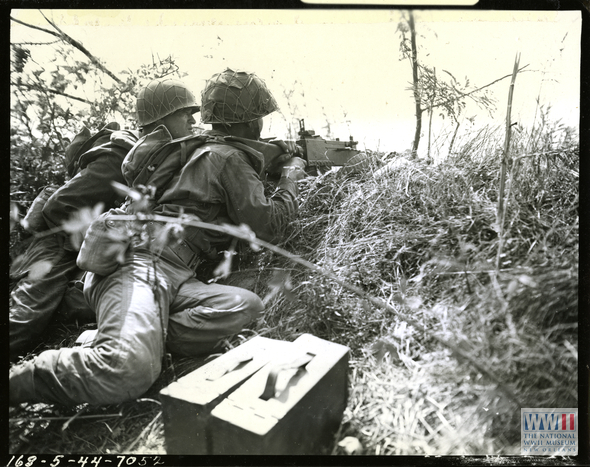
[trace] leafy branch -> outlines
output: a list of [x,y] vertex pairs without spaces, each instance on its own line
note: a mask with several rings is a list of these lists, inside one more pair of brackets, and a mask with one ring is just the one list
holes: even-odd
[[49,24],[51,24],[57,31],[57,33],[48,29],[26,23],[10,16],[10,19],[17,23],[30,28],[42,31],[48,34],[55,36],[74,47],[86,55],[93,64],[120,85],[123,86],[125,83],[121,80],[112,72],[108,69],[87,49],[83,46],[84,45],[64,32],[53,22],[46,17],[40,9],[39,11]]
[[[20,25],[40,31],[46,35],[45,42],[34,41],[15,42],[11,43],[11,125],[10,166],[11,192],[20,194],[13,200],[19,203],[19,208],[26,208],[45,185],[65,183],[64,149],[82,125],[96,131],[108,122],[124,120],[129,127],[135,127],[135,97],[137,90],[153,79],[174,74],[183,77],[182,73],[172,57],[153,57],[151,63],[142,65],[137,69],[123,70],[116,76],[95,56],[78,41],[69,36],[48,18],[51,27],[29,24],[16,18],[11,18],[11,25]],[[24,234],[17,229],[12,235],[15,241]],[[47,54],[46,45],[55,49],[53,54]],[[94,90],[91,98],[84,94],[87,89]],[[109,74],[114,80],[104,78],[105,73]]]
[[[161,246],[167,241],[170,231],[176,236],[182,227],[188,226],[220,233],[247,242],[256,251],[264,248],[329,279],[347,290],[356,294],[373,305],[390,313],[397,316],[423,333],[428,334],[428,330],[415,319],[381,299],[370,295],[360,288],[340,278],[336,274],[282,248],[258,238],[250,228],[246,225],[235,226],[227,224],[217,225],[201,221],[196,216],[185,214],[176,217],[138,212],[137,214],[113,215],[109,216],[109,220],[125,222],[138,222],[151,221],[164,224],[163,235],[158,235],[157,243]],[[432,334],[433,338],[441,344],[451,350],[458,359],[467,361],[478,371],[492,381],[515,403],[522,406],[514,392],[486,367],[481,364],[464,349],[466,343],[462,341],[456,344],[436,334]],[[113,183],[116,190],[125,193],[139,206],[145,205],[145,195],[118,183]],[[412,307],[410,298],[406,300],[402,295],[393,299],[398,305]],[[218,267],[218,271],[228,270],[230,264]],[[85,230],[90,220],[86,220],[79,227]],[[72,224],[65,229],[71,232],[78,227]],[[224,261],[230,263],[232,254],[225,256]],[[404,284],[402,291],[406,288]]]
[[31,85],[31,84],[11,82],[10,84],[13,86],[23,87],[29,90],[34,90],[52,93],[53,94],[58,95],[78,101],[86,104],[93,105],[94,103],[83,98],[69,94],[59,90],[45,87],[40,90],[40,86]]
[[[358,295],[375,306],[397,316],[427,335],[429,331],[416,320],[392,306],[383,300],[368,294],[360,288],[343,280],[333,273],[282,248],[258,238],[248,226],[242,225],[238,227],[226,224],[216,225],[200,221],[192,216],[186,215],[179,218],[160,215],[151,215],[144,218],[158,222],[178,224],[209,230],[228,235],[239,239],[248,242],[253,249],[258,250],[263,247],[333,281],[345,289]],[[514,392],[487,368],[478,362],[475,358],[455,344],[435,334],[431,334],[433,338],[441,344],[451,350],[454,355],[469,362],[472,366],[496,384],[505,394],[511,400],[518,405],[522,406]],[[136,221],[142,217],[137,215],[114,215],[109,219],[123,221]],[[398,301],[403,305],[403,299]]]
[[[474,89],[466,93],[464,93],[459,90],[455,89],[458,94],[462,97],[470,97],[471,95],[481,91],[503,80],[512,76],[512,74],[509,74],[494,80],[487,84]],[[444,101],[436,104],[431,107],[433,109],[445,105],[448,101]],[[527,64],[519,69],[518,72],[520,72],[525,69],[529,65]],[[452,76],[447,70],[442,70],[446,73]],[[449,101],[454,99],[455,98],[450,98]]]
[[[436,69],[420,62],[418,58],[418,52],[416,24],[413,12],[409,11],[398,25],[398,30],[401,34],[400,49],[401,57],[408,60],[412,69],[412,81],[407,89],[413,94],[415,104],[416,128],[413,142],[412,151],[415,155],[418,148],[422,129],[422,116],[424,112],[430,113],[429,124],[429,136],[432,123],[432,117],[434,109],[442,109],[441,116],[452,119],[455,129],[449,148],[450,155],[461,123],[460,118],[466,106],[467,99],[469,99],[479,107],[489,111],[494,108],[493,101],[488,95],[486,89],[513,75],[506,75],[496,79],[484,85],[470,89],[469,79],[467,77],[464,84],[460,84],[450,71],[442,70],[450,77],[450,81],[445,81],[436,75]],[[529,65],[525,65],[517,71],[521,71]],[[430,137],[428,155],[430,156]]]

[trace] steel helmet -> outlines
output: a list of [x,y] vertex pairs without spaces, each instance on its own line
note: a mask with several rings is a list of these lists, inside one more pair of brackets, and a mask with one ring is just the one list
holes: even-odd
[[207,82],[201,94],[201,119],[203,123],[218,123],[225,124],[250,122],[268,115],[278,109],[277,103],[263,81],[253,73],[237,72],[228,68],[221,73],[216,74]]
[[139,91],[136,102],[137,115],[138,123],[140,127],[156,122],[156,121],[169,115],[178,110],[186,108],[191,110],[193,114],[201,108],[197,105],[195,97],[183,82],[172,79],[164,78],[153,80],[145,87]]

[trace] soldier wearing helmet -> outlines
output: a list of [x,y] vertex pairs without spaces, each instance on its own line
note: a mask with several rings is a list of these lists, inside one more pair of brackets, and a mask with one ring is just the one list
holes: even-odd
[[[263,126],[263,118],[278,109],[276,101],[263,81],[253,73],[237,72],[227,68],[224,72],[214,75],[207,83],[201,94],[202,105],[201,118],[202,122],[212,124],[213,134],[235,136],[255,140],[259,140]],[[284,142],[277,140],[273,143],[280,145],[285,150],[286,156],[276,161],[274,169],[287,168],[292,173],[291,178],[298,179],[304,176],[303,170],[305,163],[301,158],[291,156],[296,152],[296,147],[288,145]]]
[[200,117],[204,123],[212,124],[215,129],[227,132],[231,131],[240,133],[244,137],[255,140],[259,138],[262,128],[262,118],[278,109],[277,103],[263,81],[254,74],[242,72],[235,72],[227,68],[223,73],[215,74],[206,84],[205,88],[202,92],[202,99],[203,111]]
[[[178,355],[191,356],[218,351],[221,339],[241,331],[244,326],[259,316],[264,309],[263,301],[250,290],[213,283],[203,283],[195,277],[202,259],[219,257],[217,253],[227,249],[234,239],[226,235],[185,225],[183,241],[163,245],[157,262],[148,249],[137,246],[126,251],[123,264],[110,275],[103,277],[90,274],[84,289],[85,297],[98,316],[98,335],[92,347],[45,352],[18,370],[12,368],[10,379],[10,403],[37,401],[67,405],[117,403],[141,396],[158,378],[166,349]],[[151,212],[171,216],[193,214],[206,223],[218,224],[248,225],[260,239],[276,241],[285,234],[297,212],[298,181],[303,175],[304,161],[287,153],[277,165],[282,174],[272,198],[266,197],[262,178],[265,167],[264,157],[256,151],[229,143],[226,136],[259,139],[263,117],[277,109],[276,103],[266,86],[256,75],[228,69],[209,80],[202,94],[203,122],[213,124],[213,129],[204,132],[208,141],[184,156],[185,162],[160,193]],[[196,106],[188,94],[178,93],[178,85],[169,83],[169,88],[155,87],[141,94],[138,104],[138,120],[145,130],[182,111],[188,116]],[[137,142],[128,156],[149,155],[158,144],[179,136],[168,126],[170,135],[158,130]],[[183,138],[184,149],[189,138]]]
[[173,138],[187,137],[193,133],[192,125],[196,123],[192,115],[200,110],[192,93],[181,81],[170,79],[157,79],[152,81],[138,93],[136,104],[138,125],[144,134],[150,133],[158,125],[165,125]]
[[[107,210],[121,204],[125,198],[112,188],[111,182],[126,183],[121,171],[121,165],[127,153],[139,138],[160,124],[166,126],[174,138],[192,135],[193,114],[199,110],[199,106],[190,90],[181,81],[165,78],[153,80],[139,91],[136,101],[137,119],[141,130],[120,130],[118,124],[110,124],[92,138],[88,129],[84,128],[66,150],[68,173],[71,179],[51,196],[44,205],[34,228],[36,232],[59,228],[71,215],[84,208],[90,208],[102,202]],[[68,285],[72,281],[82,276],[83,272],[77,268],[76,262],[79,246],[71,243],[66,233],[59,232],[35,238],[19,262],[11,269],[11,278],[15,281],[10,296],[9,331],[10,358],[15,361],[28,350],[35,346],[51,320],[57,314],[62,319],[84,321],[93,320],[94,312],[88,309],[79,289]],[[51,270],[41,278],[32,281],[27,274],[35,264],[43,261],[51,264]]]
[[[139,139],[159,125],[164,125],[175,138],[193,134],[192,124],[196,123],[192,115],[200,109],[192,92],[180,81],[166,78],[153,80],[139,91],[136,101],[137,119],[140,130],[121,130],[116,122],[109,124],[92,138],[89,129],[84,128],[66,149],[66,162],[70,179],[49,198],[37,215],[31,229],[35,233],[55,229],[56,233],[47,233],[34,239],[24,254],[11,269],[11,286],[9,314],[9,344],[11,361],[16,361],[30,349],[37,345],[47,326],[57,316],[60,320],[72,321],[76,319],[80,323],[95,320],[95,313],[86,304],[80,288],[71,286],[74,280],[81,278],[84,272],[77,268],[76,262],[79,246],[72,243],[68,235],[60,230],[61,224],[79,210],[103,203],[105,210],[121,205],[125,198],[111,187],[111,182],[126,183],[120,166],[128,152]],[[42,277],[32,280],[27,274],[39,262],[51,263],[51,269]]]

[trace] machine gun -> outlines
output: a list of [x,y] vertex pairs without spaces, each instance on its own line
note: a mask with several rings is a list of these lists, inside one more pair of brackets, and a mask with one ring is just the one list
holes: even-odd
[[299,138],[296,143],[303,148],[303,154],[309,168],[329,168],[333,166],[345,166],[351,158],[360,152],[356,149],[357,143],[351,135],[348,141],[340,141],[339,137],[334,140],[326,140],[315,134],[313,130],[305,130],[304,118],[300,120]]
[[[349,141],[340,141],[340,139],[330,140],[323,139],[312,130],[305,130],[304,118],[299,121],[300,127],[298,132],[299,138],[295,143],[302,149],[294,155],[303,158],[307,163],[307,170],[311,172],[318,172],[334,166],[345,166],[350,160],[354,156],[360,152],[356,147],[358,143],[351,136]],[[266,140],[255,141],[237,137],[231,136],[225,138],[227,141],[238,142],[243,144],[262,153],[268,166],[276,158],[285,152],[279,146]]]

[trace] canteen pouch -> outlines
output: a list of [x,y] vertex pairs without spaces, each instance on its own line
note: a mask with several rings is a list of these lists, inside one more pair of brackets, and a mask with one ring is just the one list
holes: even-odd
[[77,265],[80,269],[104,276],[108,275],[115,271],[124,260],[125,253],[130,245],[131,237],[127,227],[128,221],[117,220],[114,216],[119,215],[124,215],[127,213],[122,209],[116,208],[108,211],[102,214],[91,223],[86,233],[77,258]]

